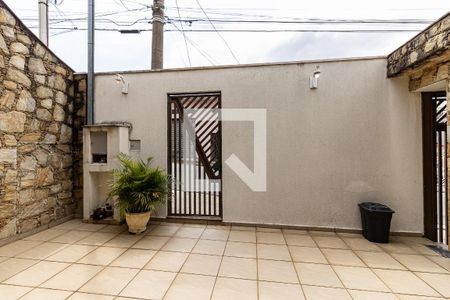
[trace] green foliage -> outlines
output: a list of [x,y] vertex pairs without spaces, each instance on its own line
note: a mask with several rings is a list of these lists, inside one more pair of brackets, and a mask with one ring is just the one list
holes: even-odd
[[121,167],[113,172],[114,181],[111,184],[111,190],[109,194],[109,198],[117,196],[119,200],[118,205],[122,217],[127,213],[141,213],[155,210],[157,204],[165,201],[166,197],[169,193],[169,179],[166,173],[158,167],[154,168],[150,166],[153,158],[149,158],[145,161],[141,159],[135,160],[129,156],[121,153],[118,157]]

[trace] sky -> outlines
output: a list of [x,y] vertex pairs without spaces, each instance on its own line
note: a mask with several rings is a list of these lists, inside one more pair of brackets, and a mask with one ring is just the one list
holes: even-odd
[[[449,0],[376,0],[319,0],[313,1],[295,0],[165,0],[165,13],[167,18],[164,49],[164,67],[168,68],[289,61],[387,55],[434,21],[450,10]],[[151,30],[151,0],[96,0],[96,15],[95,72],[150,69],[151,60],[151,31],[142,31],[138,34],[126,34],[116,31],[126,29]],[[50,0],[50,48],[76,71],[83,72],[87,69],[87,21],[87,0]],[[4,0],[9,7],[37,34],[38,0]],[[234,32],[215,32],[214,28],[220,31],[229,29]],[[193,30],[205,30],[208,32],[188,32]],[[398,22],[387,24],[386,20]],[[383,30],[375,32],[366,32],[369,30]],[[368,19],[376,23],[368,23]]]

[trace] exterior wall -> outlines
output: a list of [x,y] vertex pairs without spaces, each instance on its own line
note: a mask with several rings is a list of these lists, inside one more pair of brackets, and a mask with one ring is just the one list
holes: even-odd
[[74,87],[73,71],[44,46],[37,39],[9,10],[4,3],[0,0],[0,239],[26,232],[41,226],[46,226],[52,222],[72,215],[76,205],[72,195],[73,188],[72,169],[74,162],[74,148],[72,144],[73,133]]
[[[408,92],[408,79],[386,79],[386,59],[359,60],[218,68],[147,72],[132,72],[123,74],[130,83],[129,95],[122,95],[120,85],[114,84],[114,74],[97,74],[96,82],[95,122],[130,122],[133,127],[129,138],[141,140],[141,157],[153,156],[157,165],[167,167],[167,94],[181,92],[221,91],[223,108],[267,108],[267,192],[252,192],[224,162],[223,173],[223,220],[230,222],[257,223],[317,227],[360,229],[360,220],[357,202],[369,200],[384,202],[395,210],[392,226],[393,231],[423,232],[422,152],[420,95]],[[249,122],[223,122],[223,162],[234,152],[251,169],[253,159],[252,128]],[[309,90],[309,78],[316,66],[320,66],[321,73],[318,90]]]

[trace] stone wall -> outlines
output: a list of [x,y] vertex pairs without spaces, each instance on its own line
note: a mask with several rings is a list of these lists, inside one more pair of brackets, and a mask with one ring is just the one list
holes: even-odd
[[4,3],[0,0],[0,239],[31,230],[65,217],[73,215],[77,205],[73,192],[78,190],[79,182],[74,191],[74,178],[80,174],[74,174],[74,166],[80,158],[79,144],[73,142],[78,140],[78,130],[73,130],[74,124],[80,127],[82,115],[77,115],[81,104],[74,100],[75,87],[73,70],[61,61],[49,50],[18,20]]
[[427,65],[437,65],[449,60],[450,56],[450,13],[449,13],[440,19],[389,55],[387,59],[388,60],[387,73],[388,77],[392,77],[411,70],[416,71],[418,67],[422,67],[424,69],[428,69]]

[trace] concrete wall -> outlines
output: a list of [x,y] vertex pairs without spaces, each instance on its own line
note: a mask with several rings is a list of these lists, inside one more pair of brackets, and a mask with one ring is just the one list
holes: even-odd
[[[96,81],[95,122],[125,121],[133,124],[130,139],[141,139],[141,157],[154,156],[156,164],[165,167],[167,158],[167,94],[181,92],[221,91],[223,108],[267,108],[267,192],[252,192],[225,163],[223,171],[223,220],[231,222],[258,223],[357,229],[361,228],[357,203],[366,200],[381,201],[396,210],[392,225],[394,231],[423,232],[421,122],[420,95],[408,92],[408,79],[386,79],[386,59],[332,61],[275,65],[128,73],[124,75],[130,83],[129,95],[122,95],[120,85],[114,84],[114,74],[97,74]],[[223,127],[223,162],[234,152],[252,169],[252,128],[249,122],[224,122]],[[321,75],[317,91],[309,89],[309,78],[316,66],[320,65]]]

